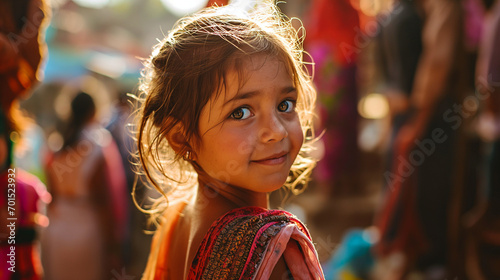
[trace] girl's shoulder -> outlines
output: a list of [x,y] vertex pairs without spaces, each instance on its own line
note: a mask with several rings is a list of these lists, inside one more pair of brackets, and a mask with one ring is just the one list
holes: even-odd
[[288,212],[280,210],[270,210],[258,207],[245,207],[232,210],[214,222],[204,238],[192,263],[189,274],[188,279],[268,279],[279,259],[284,256],[291,273],[298,272],[302,275],[306,272],[310,273],[310,279],[321,279],[322,273],[310,235],[306,227],[295,216]]
[[169,279],[168,274],[169,274],[168,259],[171,244],[171,240],[175,232],[175,227],[186,205],[184,202],[179,202],[169,206],[160,218],[160,225],[153,237],[151,245],[150,252],[145,271],[143,275],[142,279]]

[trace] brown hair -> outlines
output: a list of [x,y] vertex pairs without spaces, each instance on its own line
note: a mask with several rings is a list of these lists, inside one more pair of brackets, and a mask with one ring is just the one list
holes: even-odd
[[[298,92],[297,109],[306,140],[291,170],[285,185],[294,193],[299,193],[307,183],[311,171],[316,162],[306,154],[310,149],[310,142],[314,138],[312,128],[312,115],[316,94],[303,61],[302,40],[288,19],[272,4],[265,4],[249,12],[243,12],[231,6],[205,9],[193,15],[180,19],[164,40],[155,47],[151,56],[145,63],[138,99],[137,128],[138,159],[143,172],[150,183],[165,197],[172,199],[183,198],[196,184],[196,173],[191,163],[182,159],[182,155],[191,148],[187,145],[180,151],[174,152],[167,140],[167,133],[179,123],[182,124],[187,143],[191,141],[195,143],[200,140],[198,121],[203,108],[214,94],[219,95],[225,83],[225,72],[232,66],[239,67],[234,62],[234,57],[245,57],[261,53],[276,56],[286,64]],[[152,209],[160,212],[165,208],[157,205]],[[164,199],[158,204],[165,203]]]

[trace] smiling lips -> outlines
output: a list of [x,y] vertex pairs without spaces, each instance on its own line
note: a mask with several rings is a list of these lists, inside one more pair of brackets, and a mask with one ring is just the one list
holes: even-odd
[[288,154],[287,152],[281,152],[283,153],[276,154],[264,159],[260,160],[255,160],[251,162],[253,162],[265,165],[277,165],[281,164],[285,161]]

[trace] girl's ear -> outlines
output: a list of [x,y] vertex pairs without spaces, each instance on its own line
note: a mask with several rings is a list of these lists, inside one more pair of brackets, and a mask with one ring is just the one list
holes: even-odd
[[182,123],[178,122],[167,134],[166,136],[169,143],[177,155],[181,156],[184,160],[191,161],[195,161],[196,155],[193,150],[185,135],[186,135],[184,127]]
[[183,156],[183,151],[186,151],[186,147],[189,151],[189,145],[184,132],[184,127],[182,123],[178,122],[167,134],[166,136],[169,143],[171,147],[172,147],[176,154]]

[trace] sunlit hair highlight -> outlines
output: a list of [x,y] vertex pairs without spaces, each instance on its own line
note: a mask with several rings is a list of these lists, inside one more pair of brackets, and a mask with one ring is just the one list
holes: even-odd
[[[164,40],[154,47],[151,57],[146,61],[137,98],[136,123],[135,129],[138,151],[136,155],[138,170],[148,182],[164,196],[152,205],[148,212],[152,214],[161,214],[169,202],[188,198],[197,184],[197,174],[192,163],[183,159],[183,155],[191,148],[188,143],[199,143],[200,139],[198,123],[203,107],[215,96],[222,93],[225,83],[225,75],[230,67],[236,67],[233,58],[246,57],[258,54],[266,54],[277,58],[285,63],[298,93],[297,110],[306,140],[290,171],[285,187],[295,194],[302,192],[308,181],[311,172],[316,162],[309,154],[314,137],[312,122],[316,94],[303,60],[304,53],[302,47],[303,36],[297,35],[305,33],[302,28],[298,31],[292,27],[291,20],[285,17],[274,4],[259,4],[256,8],[248,12],[242,11],[230,5],[216,8],[208,8],[188,17],[180,19]],[[176,153],[166,140],[168,132],[176,128],[180,123],[186,139],[186,145]]]

